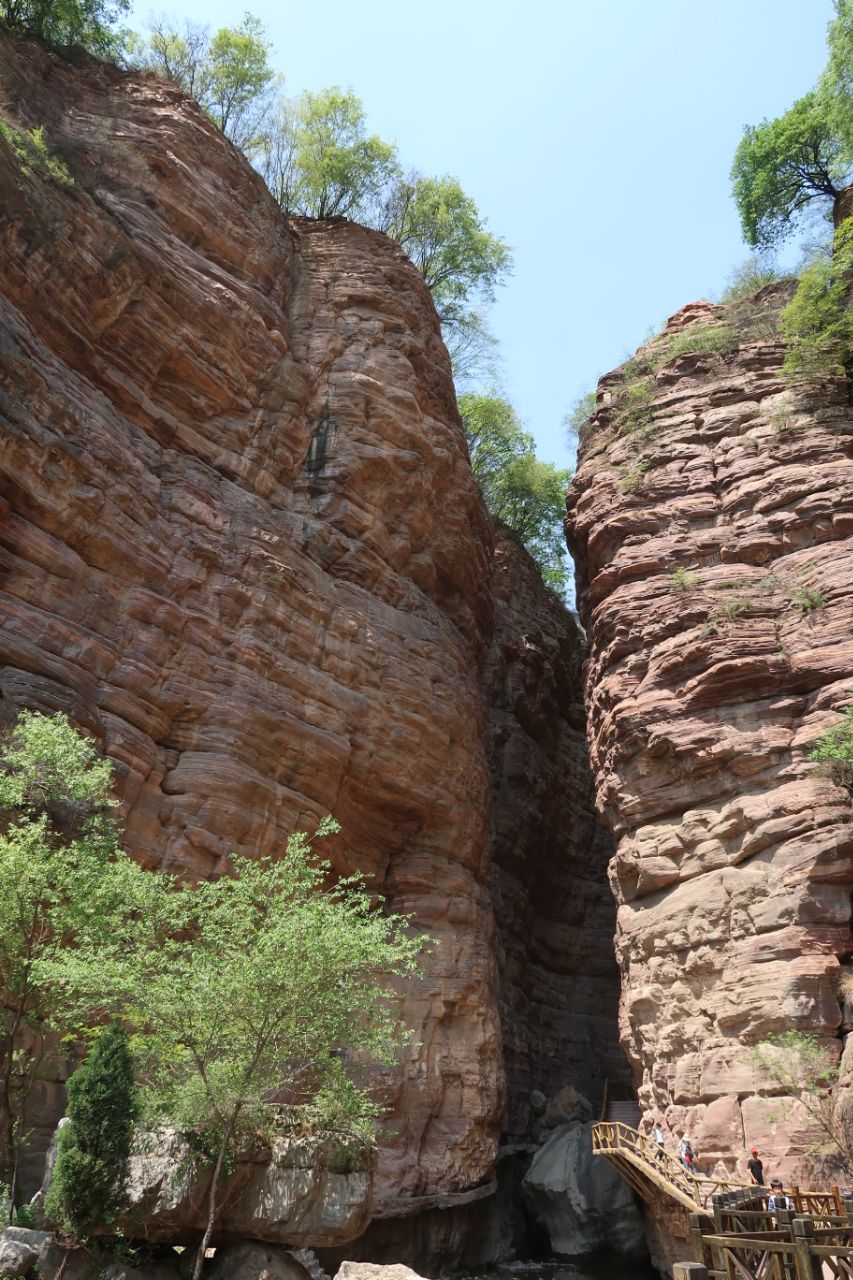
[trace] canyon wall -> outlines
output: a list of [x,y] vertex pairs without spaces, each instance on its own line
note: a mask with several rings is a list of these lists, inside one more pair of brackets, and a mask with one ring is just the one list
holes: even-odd
[[744,1175],[748,1148],[759,1147],[768,1173],[807,1180],[833,1171],[816,1153],[827,1137],[799,1100],[756,1064],[754,1045],[790,1029],[816,1036],[837,1062],[848,1029],[838,997],[841,973],[853,954],[850,923],[853,855],[852,797],[808,760],[814,741],[853,700],[853,414],[847,380],[831,374],[808,386],[783,381],[776,320],[787,289],[781,284],[727,308],[701,303],[684,308],[629,364],[602,379],[569,498],[568,539],[577,559],[581,613],[591,639],[585,693],[598,806],[617,843],[610,877],[618,902],[617,950],[622,973],[621,1038],[634,1070],[646,1118],[661,1117],[672,1138],[688,1131],[705,1170],[718,1164]]
[[[367,871],[387,903],[437,940],[421,978],[400,991],[402,1014],[415,1033],[407,1059],[380,1080],[388,1105],[374,1203],[378,1217],[462,1204],[491,1194],[502,1131],[517,1138],[529,1128],[528,1092],[572,1085],[597,1095],[606,1076],[625,1072],[614,1037],[617,971],[612,956],[613,907],[604,881],[609,842],[596,825],[583,739],[579,632],[520,547],[494,531],[473,479],[435,309],[421,278],[390,240],[345,221],[286,221],[249,165],[174,87],[87,61],[74,67],[31,43],[16,48],[0,36],[0,112],[13,129],[42,128],[49,151],[68,168],[70,185],[23,163],[0,135],[0,602],[0,691],[7,723],[21,706],[63,711],[96,738],[117,768],[127,846],[138,859],[192,879],[220,874],[232,852],[257,856],[331,811],[343,829],[325,848],[337,869]],[[62,1095],[56,1080],[44,1082],[26,1177],[33,1180]]]

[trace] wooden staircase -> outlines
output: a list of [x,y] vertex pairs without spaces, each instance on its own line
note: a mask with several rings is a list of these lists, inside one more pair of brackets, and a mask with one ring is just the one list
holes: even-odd
[[[652,1138],[639,1132],[636,1127],[621,1120],[607,1120],[593,1125],[593,1151],[606,1157],[642,1198],[651,1203],[658,1202],[663,1194],[692,1213],[711,1209],[713,1196],[726,1192],[750,1190],[744,1183],[690,1174],[676,1158],[660,1148]],[[631,1103],[610,1103],[607,1107],[628,1107]]]

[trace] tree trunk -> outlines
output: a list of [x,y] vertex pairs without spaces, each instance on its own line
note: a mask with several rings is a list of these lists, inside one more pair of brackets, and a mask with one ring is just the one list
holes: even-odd
[[833,223],[836,230],[846,218],[853,217],[853,184],[851,184],[841,190],[835,198],[833,209]]
[[239,1103],[230,1118],[225,1128],[213,1172],[208,1198],[208,1217],[205,1232],[196,1254],[193,1271],[192,1280],[200,1280],[206,1252],[212,1235],[217,1213],[217,1191],[230,1139],[237,1121],[240,1109]]

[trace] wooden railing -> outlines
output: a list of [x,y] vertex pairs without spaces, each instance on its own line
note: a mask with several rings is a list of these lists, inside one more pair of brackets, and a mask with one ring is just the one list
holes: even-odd
[[682,1274],[676,1266],[673,1275],[698,1280],[853,1280],[853,1211],[850,1219],[839,1219],[830,1226],[818,1227],[811,1218],[793,1217],[782,1212],[771,1228],[718,1234],[707,1230],[708,1222],[705,1215],[692,1215],[691,1223],[696,1261],[686,1265]]
[[[653,1187],[665,1193],[688,1209],[695,1210],[711,1207],[715,1195],[731,1192],[761,1195],[760,1188],[749,1188],[742,1182],[690,1173],[681,1162],[664,1150],[650,1137],[620,1122],[599,1122],[592,1127],[593,1152],[608,1156],[645,1199],[655,1199]],[[630,1167],[641,1176],[639,1180],[626,1171]]]

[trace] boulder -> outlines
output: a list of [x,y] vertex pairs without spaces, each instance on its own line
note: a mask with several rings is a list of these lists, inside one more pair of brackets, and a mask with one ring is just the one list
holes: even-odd
[[572,1086],[568,1085],[561,1089],[553,1099],[548,1103],[543,1116],[543,1125],[548,1128],[553,1128],[576,1121],[581,1122],[591,1121],[593,1117],[593,1110],[589,1101]]
[[282,1248],[254,1241],[247,1241],[217,1250],[212,1266],[205,1274],[205,1280],[310,1280],[310,1272],[288,1252]]
[[[332,1138],[278,1137],[269,1145],[239,1152],[234,1172],[221,1183],[220,1200],[224,1207],[212,1240],[213,1245],[248,1239],[296,1247],[332,1247],[343,1244],[361,1234],[370,1219],[375,1154],[372,1148],[353,1142],[344,1143]],[[173,1128],[138,1134],[130,1160],[127,1188],[130,1205],[117,1224],[128,1236],[143,1237],[151,1243],[196,1244],[206,1226],[206,1201],[212,1169],[195,1160],[186,1142]]]
[[41,1247],[48,1238],[45,1232],[15,1227],[8,1227],[0,1233],[0,1277],[15,1277],[27,1274],[38,1260]]
[[398,1263],[385,1265],[353,1261],[344,1261],[335,1275],[335,1280],[424,1280],[419,1274],[407,1266]]
[[552,1251],[560,1257],[576,1257],[606,1250],[628,1257],[640,1257],[646,1253],[643,1224],[630,1188],[603,1157],[594,1156],[592,1150],[592,1124],[573,1123],[559,1127],[535,1155],[522,1184],[525,1201],[530,1213],[549,1238]]

